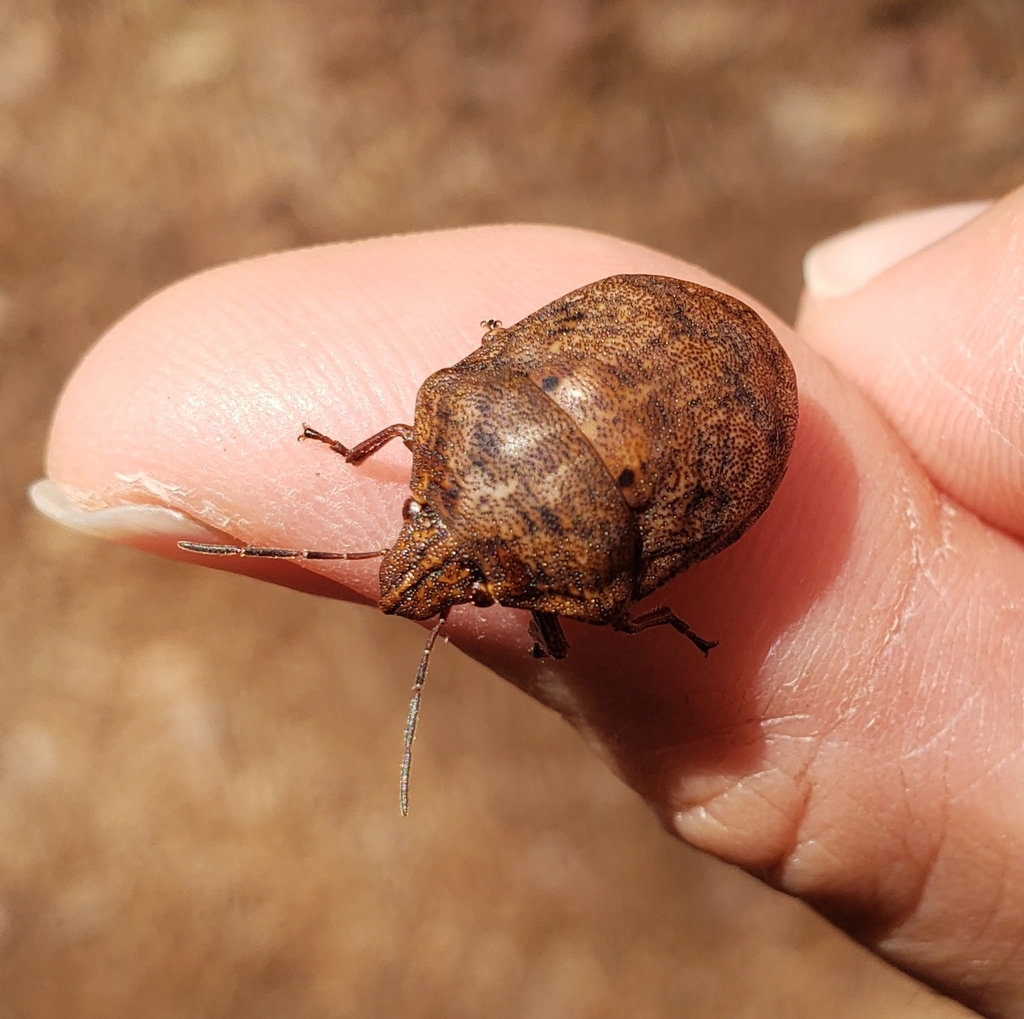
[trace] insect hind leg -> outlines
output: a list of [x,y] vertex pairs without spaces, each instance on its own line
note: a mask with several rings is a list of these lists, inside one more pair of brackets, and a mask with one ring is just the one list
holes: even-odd
[[661,606],[640,615],[632,619],[624,619],[613,624],[615,629],[625,633],[636,634],[655,626],[664,625],[669,625],[685,636],[707,657],[709,651],[717,645],[718,641],[708,641],[697,634],[667,606]]

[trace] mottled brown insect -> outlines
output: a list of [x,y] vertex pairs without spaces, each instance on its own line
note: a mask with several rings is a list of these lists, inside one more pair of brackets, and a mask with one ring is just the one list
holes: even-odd
[[351,448],[305,425],[301,438],[320,440],[357,465],[397,437],[412,450],[411,498],[405,503],[403,527],[391,548],[363,554],[182,544],[184,548],[203,553],[317,559],[384,557],[380,573],[382,611],[423,621],[438,616],[418,671],[407,728],[402,781],[402,810],[407,808],[408,771],[418,705],[431,647],[450,607],[466,602],[530,609],[535,655],[563,658],[569,649],[558,616],[635,633],[656,625],[672,625],[706,654],[712,646],[665,606],[634,615],[631,607],[674,575],[732,544],[764,512],[785,471],[797,423],[797,388],[792,365],[771,330],[755,312],[737,299],[696,284],[660,276],[620,275],[592,283],[557,300],[508,328],[489,320],[480,347],[463,360],[428,377],[417,395],[414,425],[394,424]]

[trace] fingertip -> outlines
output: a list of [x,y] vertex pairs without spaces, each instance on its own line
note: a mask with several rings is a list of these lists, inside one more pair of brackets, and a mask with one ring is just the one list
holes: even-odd
[[946,205],[899,214],[870,222],[818,242],[806,254],[803,261],[803,272],[806,303],[833,300],[855,292],[890,267],[961,228],[991,206],[991,201],[973,201]]
[[969,203],[929,210],[868,225],[824,243],[807,255],[807,290],[802,299],[797,328],[810,347],[830,361],[871,399],[925,468],[934,484],[987,522],[1016,535],[1024,533],[1024,423],[1019,414],[1020,369],[1015,334],[1019,324],[1020,249],[1024,230],[1024,188],[993,203]]

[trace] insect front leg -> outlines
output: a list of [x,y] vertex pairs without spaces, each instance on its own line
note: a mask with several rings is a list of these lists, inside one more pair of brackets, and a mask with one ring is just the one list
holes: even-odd
[[186,551],[209,555],[269,558],[292,560],[362,560],[381,557],[387,553],[388,549],[350,553],[326,551],[286,549],[270,547],[211,544],[186,541],[178,541],[178,547]]
[[298,440],[311,439],[322,442],[344,457],[347,463],[358,465],[378,451],[394,438],[400,438],[411,449],[414,427],[406,424],[393,424],[350,448],[303,423],[303,431]]
[[662,625],[669,625],[688,638],[706,657],[711,649],[717,645],[718,641],[709,641],[699,636],[666,605],[649,611],[631,620],[625,619],[613,623],[615,629],[626,633],[635,634],[652,627]]
[[[360,560],[381,557],[387,553],[387,549],[351,553],[302,549],[288,549],[272,547],[212,544],[183,541],[177,543],[182,550],[209,555],[269,558],[291,560]],[[405,424],[393,424],[351,448],[305,424],[298,440],[314,439],[327,445],[334,451],[344,456],[347,462],[357,465],[372,455],[394,438],[401,438],[408,446],[412,443],[413,427]]]

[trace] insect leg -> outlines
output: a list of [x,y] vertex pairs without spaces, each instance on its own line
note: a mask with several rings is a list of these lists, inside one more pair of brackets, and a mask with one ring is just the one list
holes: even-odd
[[412,441],[413,427],[405,424],[393,424],[350,448],[303,423],[303,433],[298,437],[300,441],[307,439],[313,439],[324,443],[345,458],[346,462],[357,465],[373,455],[394,438],[401,438],[408,446]]
[[718,641],[709,641],[699,636],[667,606],[662,606],[645,613],[633,619],[624,619],[613,624],[616,630],[627,633],[635,634],[654,626],[663,625],[670,625],[693,642],[698,649],[707,657],[709,650],[718,645]]
[[528,631],[535,643],[532,653],[535,658],[550,657],[557,660],[563,659],[568,655],[569,645],[560,624],[558,617],[554,613],[535,611],[534,609]]
[[208,555],[256,557],[296,560],[361,560],[384,556],[388,550],[349,553],[250,546],[240,546],[198,543],[187,541],[178,541],[178,547],[184,550]]

